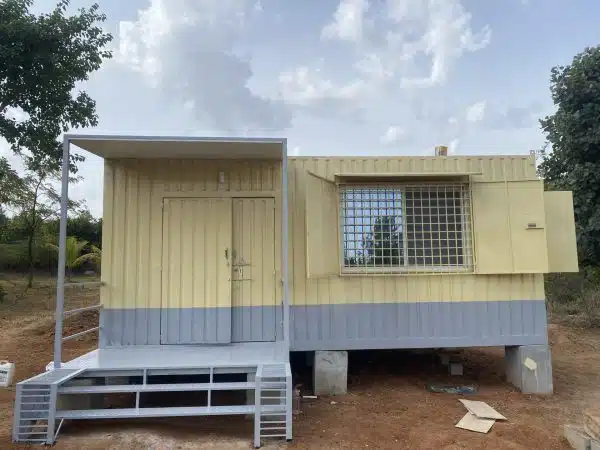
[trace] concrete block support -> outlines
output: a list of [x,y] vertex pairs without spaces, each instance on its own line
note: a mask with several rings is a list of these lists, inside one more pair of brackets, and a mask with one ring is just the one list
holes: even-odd
[[551,351],[548,345],[528,345],[526,346],[511,346],[505,348],[505,359],[507,379],[524,393],[539,394],[553,394],[553,388]]
[[348,355],[348,351],[315,351],[313,367],[313,386],[315,395],[342,395],[347,393]]

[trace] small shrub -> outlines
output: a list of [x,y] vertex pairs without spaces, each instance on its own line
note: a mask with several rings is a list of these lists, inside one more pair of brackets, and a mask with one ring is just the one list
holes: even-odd
[[0,303],[3,303],[7,295],[7,293],[4,288],[2,284],[0,282]]

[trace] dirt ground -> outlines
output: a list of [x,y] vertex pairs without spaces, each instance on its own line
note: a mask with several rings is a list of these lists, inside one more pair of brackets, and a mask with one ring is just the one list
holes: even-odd
[[[464,377],[449,377],[445,368],[437,363],[432,355],[393,351],[350,353],[349,393],[344,396],[302,401],[302,411],[294,420],[294,443],[272,443],[262,448],[351,449],[364,448],[393,449],[568,449],[568,444],[562,437],[562,427],[567,422],[579,423],[582,408],[600,407],[600,330],[580,330],[552,323],[550,330],[553,358],[555,395],[549,396],[522,395],[504,380],[503,349],[472,349],[461,353],[464,369]],[[241,417],[199,418],[65,423],[56,445],[56,449],[184,449],[199,448],[222,449],[251,448],[252,421]],[[41,281],[31,290],[26,290],[21,282],[11,279],[7,287],[10,296],[0,305],[0,357],[17,363],[16,381],[38,374],[52,358],[54,287],[51,282]],[[487,402],[508,418],[507,422],[497,422],[488,434],[479,434],[455,428],[455,424],[466,412],[457,395],[431,393],[426,389],[430,382],[479,385],[479,393],[467,397]],[[14,387],[0,390],[0,448],[28,448],[23,445],[15,446],[11,441],[12,415],[14,396]],[[97,289],[69,288],[67,308],[93,304],[99,299]],[[88,336],[65,344],[65,358],[71,358],[95,348],[95,335]],[[64,334],[70,334],[96,325],[97,315],[88,313],[67,324]],[[297,382],[310,384],[310,370],[296,364]]]

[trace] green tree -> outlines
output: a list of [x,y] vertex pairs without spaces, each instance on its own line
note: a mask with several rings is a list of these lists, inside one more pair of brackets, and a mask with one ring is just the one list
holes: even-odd
[[[70,279],[73,273],[73,271],[87,262],[92,262],[99,265],[101,260],[101,250],[97,247],[93,245],[89,245],[90,251],[83,254],[81,253],[88,247],[89,242],[85,240],[80,240],[74,236],[68,236],[66,242],[66,259],[65,263],[67,275]],[[49,242],[48,247],[57,252],[58,252],[58,246]]]
[[551,72],[551,91],[553,102],[557,108],[555,113],[539,121],[546,135],[548,151],[542,152],[542,161],[539,167],[540,174],[551,189],[572,190],[580,259],[583,264],[600,264],[600,46],[591,48],[587,48],[581,53],[576,55],[570,65],[554,67]]
[[[102,220],[94,217],[92,215],[88,210],[82,210],[80,214],[68,218],[67,225],[67,234],[87,241],[91,244],[100,247],[101,245],[101,234]],[[54,236],[58,236],[59,230],[59,219],[49,220],[45,225],[45,232],[49,235]]]
[[11,168],[7,159],[0,156],[0,208],[4,205],[11,204],[17,199],[21,180],[16,171]]
[[[96,126],[98,121],[95,102],[84,91],[74,92],[77,84],[88,79],[89,74],[99,69],[104,59],[113,57],[106,46],[113,38],[99,26],[106,20],[105,14],[100,14],[98,5],[94,4],[88,9],[81,8],[72,16],[65,14],[70,0],[60,0],[52,12],[38,15],[29,12],[34,0],[2,0],[0,4],[0,135],[8,141],[14,152],[23,155],[28,166],[34,169],[52,164],[56,167],[61,161],[63,151],[57,137],[72,128]],[[76,170],[75,163],[84,158],[73,154],[71,161],[71,169]],[[23,149],[28,149],[31,155],[24,155]]]
[[[29,170],[24,177],[20,179],[18,193],[9,208],[14,213],[14,217],[11,221],[11,227],[19,230],[22,236],[27,242],[28,278],[28,287],[32,287],[35,267],[35,243],[39,236],[45,222],[50,219],[58,217],[60,210],[60,195],[56,192],[55,185],[60,179],[58,172],[51,168],[42,169],[38,167],[37,171]],[[80,207],[80,202],[69,201],[69,209],[76,210]]]
[[396,222],[396,217],[391,215],[384,215],[376,218],[371,232],[364,241],[363,245],[368,256],[369,265],[381,266],[385,267],[394,266],[398,266],[401,264],[402,250],[402,237],[401,228]]

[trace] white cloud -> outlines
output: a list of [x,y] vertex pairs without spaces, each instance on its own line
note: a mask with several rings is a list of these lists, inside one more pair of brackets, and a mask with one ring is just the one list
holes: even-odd
[[[402,51],[403,59],[411,60],[420,53],[429,58],[431,65],[428,76],[402,77],[402,85],[406,87],[426,87],[443,84],[447,81],[449,73],[456,61],[466,52],[474,52],[484,48],[489,44],[491,37],[491,28],[487,25],[477,31],[473,31],[470,24],[471,16],[462,5],[460,0],[388,0],[389,18],[398,26],[391,31],[392,40]],[[417,39],[410,39],[412,29],[417,35]]]
[[290,126],[291,113],[281,101],[269,99],[258,95],[248,86],[253,74],[249,61],[237,56],[233,50],[236,43],[242,43],[251,18],[261,13],[262,7],[248,0],[152,0],[147,8],[139,11],[137,20],[133,22],[121,22],[119,29],[119,45],[116,54],[117,61],[142,74],[149,84],[160,89],[164,95],[164,101],[176,102],[187,109],[205,126],[209,125],[225,132],[238,133],[242,130],[255,130],[263,133],[282,130]]
[[402,128],[398,126],[389,126],[385,133],[381,136],[380,140],[381,144],[386,145],[392,145],[397,143],[401,140],[406,137],[406,131]]
[[344,72],[347,79],[337,83],[325,76],[321,62],[315,67],[308,63],[294,70],[287,70],[280,78],[282,97],[287,103],[298,104],[301,96],[304,107],[308,103],[315,105],[324,100],[341,97],[363,104],[369,100],[370,95],[384,97],[386,92],[402,89],[423,88],[445,84],[454,66],[465,53],[478,51],[486,47],[491,40],[491,29],[487,25],[475,31],[471,25],[471,16],[465,9],[460,0],[387,0],[381,8],[369,8],[368,0],[341,0],[331,19],[322,30],[323,37],[339,40],[350,48],[353,61]]
[[307,67],[300,67],[295,70],[284,72],[279,77],[281,94],[285,101],[291,104],[299,106],[308,106],[315,102],[328,101],[340,101],[342,102],[355,99],[360,95],[364,87],[363,81],[359,79],[345,83],[341,83],[337,84],[320,75],[320,69],[311,69]]
[[486,101],[480,101],[468,107],[465,114],[467,122],[474,123],[482,121],[484,118],[486,107]]
[[367,0],[341,0],[335,12],[331,22],[326,25],[322,30],[321,37],[329,39],[338,39],[344,41],[360,42],[363,36],[363,31],[365,14],[369,8],[369,4]]

